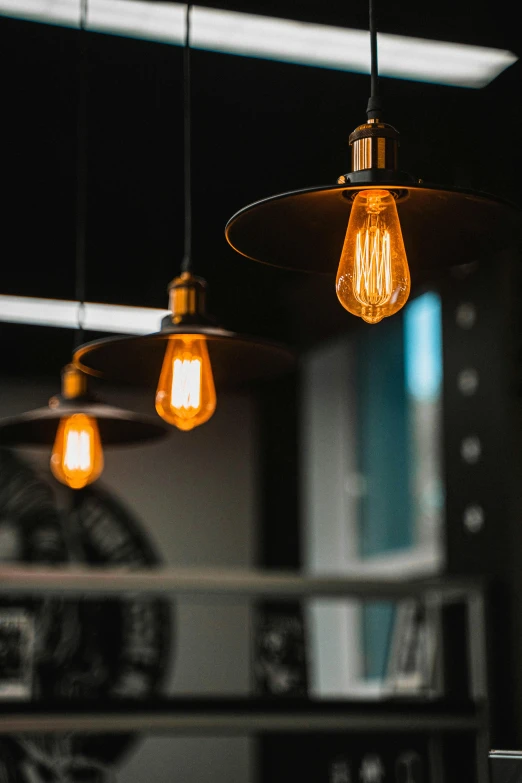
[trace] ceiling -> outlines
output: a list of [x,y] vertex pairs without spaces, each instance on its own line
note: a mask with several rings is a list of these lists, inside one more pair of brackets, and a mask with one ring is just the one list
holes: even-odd
[[[198,51],[193,53],[193,193],[195,270],[209,280],[209,307],[225,327],[303,345],[360,325],[337,304],[332,279],[283,271],[251,262],[233,253],[222,233],[227,219],[243,205],[280,191],[332,183],[349,168],[348,134],[364,119],[369,87],[368,76],[283,63]],[[167,283],[178,273],[183,247],[182,57],[179,47],[107,35],[84,33],[89,59],[88,127],[87,300],[165,308]],[[0,17],[0,49],[2,61],[3,212],[0,293],[53,298],[75,298],[75,201],[77,58],[79,33],[73,30]],[[521,67],[518,61],[487,87],[477,91],[382,78],[387,119],[401,132],[401,167],[428,181],[479,188],[517,201],[521,162]],[[380,31],[509,49],[522,58],[522,40],[514,24],[492,4],[467,0],[441,0],[436,3],[383,3],[378,22]],[[54,375],[69,358],[74,336],[68,330],[0,324],[4,373]],[[306,0],[248,0],[206,4],[210,6],[363,29],[367,27],[367,3]]]

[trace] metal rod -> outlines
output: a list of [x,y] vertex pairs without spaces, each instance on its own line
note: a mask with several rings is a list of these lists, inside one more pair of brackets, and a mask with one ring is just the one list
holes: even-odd
[[377,29],[376,18],[376,0],[369,0],[369,22],[370,40],[371,62],[371,85],[370,96],[367,108],[367,118],[375,120],[382,119],[382,107],[379,92],[378,63]]
[[190,42],[191,14],[192,4],[186,4],[186,16],[185,39],[183,55],[183,85],[184,107],[184,212],[185,219],[184,224],[184,254],[182,264],[182,271],[190,271],[192,266],[192,213],[191,150],[191,63]]
[[369,24],[370,36],[371,58],[371,97],[377,97],[378,93],[378,63],[377,40],[377,33],[375,17],[375,0],[369,0]]
[[178,712],[174,710],[164,713],[142,710],[116,714],[102,711],[79,714],[68,713],[65,707],[62,714],[38,712],[22,714],[3,712],[0,716],[0,734],[43,733],[76,731],[81,732],[111,732],[144,731],[148,733],[227,734],[245,735],[262,731],[291,732],[310,732],[343,730],[393,732],[473,731],[481,727],[480,715],[460,715],[449,712],[445,714],[420,715],[406,709],[394,713],[378,711],[357,713],[352,710],[320,713],[310,713],[304,708],[297,710],[280,711],[276,714],[238,710],[233,712],[224,710]]
[[374,579],[363,577],[307,577],[285,572],[260,572],[238,569],[198,568],[164,568],[141,570],[86,568],[54,568],[3,566],[0,570],[0,593],[23,594],[74,595],[91,596],[130,593],[187,595],[228,596],[246,597],[251,596],[321,596],[368,599],[377,597],[390,599],[425,595],[437,590],[443,600],[463,600],[479,588],[477,582],[469,580],[407,580],[403,578]]
[[467,603],[468,639],[468,668],[470,675],[470,694],[475,702],[481,701],[484,705],[484,713],[485,719],[484,726],[476,734],[475,743],[477,778],[477,783],[488,783],[489,777],[487,768],[483,761],[491,748],[489,705],[487,700],[488,688],[486,609],[483,591],[479,591],[471,595]]
[[75,261],[75,298],[79,301],[78,312],[78,328],[75,334],[74,345],[75,350],[83,341],[83,325],[86,279],[86,232],[87,210],[87,71],[86,30],[87,24],[88,0],[80,0],[80,11],[78,49],[78,93],[76,138],[77,142],[76,157],[76,248]]

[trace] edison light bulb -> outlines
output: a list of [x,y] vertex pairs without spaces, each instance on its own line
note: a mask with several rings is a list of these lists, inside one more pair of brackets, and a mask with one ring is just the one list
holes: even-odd
[[198,335],[178,335],[169,337],[156,394],[156,410],[163,419],[181,429],[187,431],[206,422],[214,413],[216,406],[216,395],[212,370],[205,338]]
[[366,190],[358,193],[353,203],[337,275],[336,288],[339,300],[345,309],[371,323],[376,323],[400,310],[407,300],[410,292],[410,275],[394,196],[387,190]]
[[50,466],[54,475],[58,480],[74,489],[79,489],[96,480],[102,472],[104,463],[103,453],[99,431],[96,420],[82,413],[77,413],[61,419],[58,428],[50,462]]

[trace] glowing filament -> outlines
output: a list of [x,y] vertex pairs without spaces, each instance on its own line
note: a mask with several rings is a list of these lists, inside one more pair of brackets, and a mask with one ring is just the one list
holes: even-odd
[[390,236],[388,231],[373,227],[363,232],[357,232],[355,265],[353,286],[356,299],[363,305],[382,306],[390,300],[392,293],[391,257],[390,246]]
[[183,430],[190,430],[208,420],[214,413],[216,406],[216,395],[211,364],[205,337],[198,335],[177,335],[169,337],[156,393],[156,411],[166,421]]
[[79,432],[69,431],[68,433],[64,461],[65,468],[69,471],[88,471],[91,467],[90,444],[90,435],[88,431],[83,430]]
[[103,454],[98,427],[95,419],[80,413],[61,419],[57,432],[50,463],[51,470],[57,479],[63,483],[75,489],[79,489],[96,480],[103,470]]
[[199,410],[201,406],[201,360],[197,358],[195,359],[175,359],[172,376],[171,402],[172,408],[181,408]]
[[394,196],[388,191],[375,189],[359,192],[354,199],[337,275],[336,288],[339,300],[345,309],[371,323],[375,323],[399,310],[406,303],[410,289],[410,275]]

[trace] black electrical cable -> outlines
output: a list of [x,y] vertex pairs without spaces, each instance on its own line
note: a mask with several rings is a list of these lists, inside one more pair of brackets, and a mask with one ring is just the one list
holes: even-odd
[[191,271],[192,263],[192,207],[191,184],[191,82],[190,59],[190,25],[192,4],[186,4],[186,21],[183,57],[184,127],[184,254],[181,268],[183,273]]
[[379,94],[378,61],[377,44],[377,33],[375,8],[376,0],[369,0],[369,22],[370,38],[371,60],[371,89],[367,109],[367,115],[368,119],[382,119],[382,106]]
[[78,328],[75,334],[74,348],[78,347],[83,341],[83,323],[86,277],[86,224],[87,202],[87,60],[86,35],[88,0],[81,0],[78,42],[78,94],[76,140],[77,144],[76,157],[76,252],[75,275],[75,293],[78,304]]

